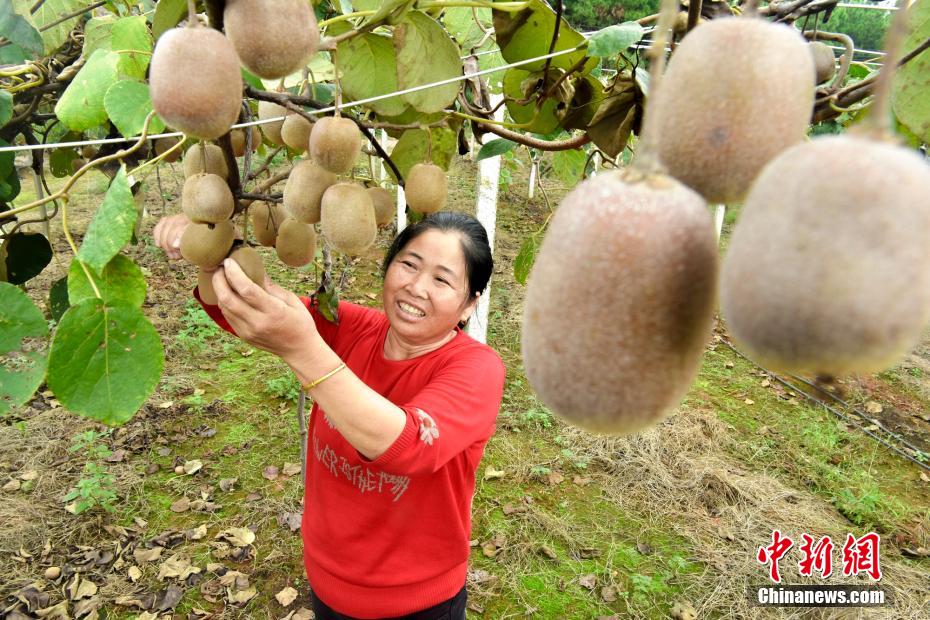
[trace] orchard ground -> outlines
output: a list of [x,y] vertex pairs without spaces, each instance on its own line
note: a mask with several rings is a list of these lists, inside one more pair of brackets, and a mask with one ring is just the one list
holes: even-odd
[[[896,455],[792,388],[785,387],[725,345],[726,327],[718,321],[699,376],[677,413],[654,429],[626,439],[594,436],[560,422],[534,395],[523,374],[520,357],[520,322],[524,289],[513,278],[513,263],[523,239],[540,227],[567,189],[544,173],[544,192],[527,202],[527,161],[510,155],[504,173],[514,180],[500,194],[488,340],[508,365],[507,383],[497,431],[479,468],[469,580],[469,618],[666,618],[721,617],[928,618],[930,611],[930,477],[921,468]],[[100,617],[114,617],[281,618],[310,603],[298,531],[302,492],[296,403],[298,387],[284,363],[218,330],[191,298],[196,269],[182,262],[169,263],[152,243],[151,230],[160,215],[177,211],[180,169],[162,165],[160,190],[153,173],[146,180],[146,218],[139,243],[126,251],[143,268],[149,285],[145,311],[160,332],[168,359],[157,392],[128,424],[91,442],[107,448],[99,464],[116,494],[109,511],[97,507],[75,516],[66,511],[62,496],[86,478],[87,450],[70,450],[81,433],[105,428],[62,410],[47,391],[1,421],[0,443],[0,616],[21,597],[34,610],[66,602],[71,616],[97,608]],[[780,563],[786,583],[870,584],[869,579],[841,577],[842,546],[847,534],[881,533],[882,585],[894,592],[893,605],[884,608],[775,610],[750,607],[745,586],[767,583],[768,568],[756,561],[757,548],[769,544],[775,528],[799,542],[802,532],[834,540],[834,575],[826,580],[799,577],[797,546]],[[888,372],[844,380],[837,386],[847,401],[898,433],[930,457],[930,333],[912,355]],[[342,298],[371,306],[380,304],[379,263],[391,235],[385,231],[368,255],[349,263],[337,257],[334,273],[343,280]],[[81,180],[69,210],[78,240],[106,187],[106,178],[94,172]],[[476,164],[457,158],[450,173],[450,208],[472,212],[475,200]],[[71,256],[55,220],[52,225],[56,259],[26,290],[42,308],[50,283],[64,275]],[[265,248],[268,273],[285,287],[305,295],[318,285],[315,268],[287,269]],[[296,590],[296,600],[284,606],[274,596],[289,586]],[[44,577],[47,567],[60,567],[64,573],[54,580]],[[174,473],[186,464],[193,473]]]

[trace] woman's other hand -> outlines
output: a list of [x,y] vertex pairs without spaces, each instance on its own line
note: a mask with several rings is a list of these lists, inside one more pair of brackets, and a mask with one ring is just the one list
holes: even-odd
[[227,258],[213,276],[212,281],[220,309],[239,337],[254,346],[272,353],[286,360],[295,353],[305,352],[318,335],[313,318],[297,295],[283,289],[265,276],[264,287],[260,286],[250,280],[235,261]]
[[168,258],[174,260],[181,258],[180,247],[180,243],[181,237],[187,227],[192,222],[183,214],[178,214],[161,218],[154,228],[153,235],[156,246],[161,248],[165,251]]

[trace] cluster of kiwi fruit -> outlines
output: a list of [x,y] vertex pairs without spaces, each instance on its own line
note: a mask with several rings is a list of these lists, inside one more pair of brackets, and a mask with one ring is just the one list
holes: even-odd
[[827,80],[834,62],[832,49],[815,72],[815,53],[796,29],[751,17],[713,19],[692,30],[677,47],[645,113],[653,131],[657,168],[645,164],[588,179],[567,195],[552,219],[527,285],[522,341],[527,378],[542,400],[567,421],[596,432],[623,434],[641,430],[661,420],[684,395],[697,372],[716,309],[718,246],[706,203],[745,203],[720,272],[721,305],[731,333],[755,360],[772,369],[832,376],[883,369],[913,346],[930,317],[930,202],[930,169],[919,155],[889,142],[887,136],[845,135],[804,140],[813,109],[815,84]]

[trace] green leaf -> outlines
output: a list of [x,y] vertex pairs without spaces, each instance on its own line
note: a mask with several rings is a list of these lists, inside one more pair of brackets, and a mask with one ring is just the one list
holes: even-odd
[[443,24],[465,53],[484,39],[485,33],[475,20],[475,16],[489,30],[493,25],[490,8],[450,7],[444,10],[442,17]]
[[[14,0],[14,5],[19,13],[24,16],[38,29],[57,21],[61,18],[71,14],[85,6],[85,0],[45,0],[34,14],[30,14],[30,8],[36,4],[35,0]],[[68,38],[71,31],[86,12],[74,16],[41,32],[41,37],[44,43],[44,54],[38,55],[50,54],[59,48]]]
[[19,46],[11,43],[11,44],[1,47],[0,48],[0,65],[17,65],[25,63],[27,56],[24,50]]
[[47,322],[41,312],[26,294],[15,285],[0,282],[0,415],[6,414],[12,406],[18,406],[27,401],[44,380],[47,361],[47,353],[43,347],[38,346],[34,339],[44,339],[48,334]]
[[250,72],[245,68],[241,66],[240,70],[243,81],[249,85],[260,90],[264,90],[264,86],[260,78],[259,78]]
[[126,169],[124,164],[111,183],[102,203],[90,224],[79,251],[77,257],[99,274],[109,262],[131,238],[137,216],[137,209],[127,180]]
[[519,252],[514,262],[514,276],[518,283],[525,286],[528,275],[531,271],[537,255],[541,239],[541,235],[534,234],[526,238],[521,245]]
[[187,0],[159,0],[156,5],[155,13],[152,22],[152,36],[157,39],[166,31],[176,26],[187,14]]
[[[398,91],[397,59],[391,38],[370,33],[366,33],[340,42],[337,49],[344,99],[348,101],[363,99]],[[378,115],[396,116],[403,113],[406,107],[405,101],[399,96],[366,104]]]
[[[924,143],[930,143],[930,81],[927,76],[930,75],[930,53],[925,51],[897,70],[894,76],[892,98],[894,112],[900,122],[905,126]],[[908,34],[901,50],[906,53],[914,49],[930,37],[930,2],[918,2],[910,6],[908,17]]]
[[[556,23],[556,14],[543,0],[530,0],[529,8],[513,13],[494,10],[493,15],[496,39],[504,58],[509,64],[548,54]],[[576,31],[562,17],[554,52],[573,49],[585,42],[584,37]],[[553,57],[550,66],[567,70],[586,55],[582,49],[575,52]],[[541,71],[545,64],[545,59],[520,67],[527,71]],[[592,57],[584,66],[584,73],[592,70],[598,63],[598,59]]]
[[112,48],[111,41],[111,34],[113,26],[116,22],[116,17],[112,15],[107,15],[92,18],[85,26],[84,33],[84,45],[82,51],[82,57],[89,58],[98,48],[109,52]]
[[[463,68],[459,49],[437,22],[421,11],[410,11],[396,27],[393,40],[397,58],[398,86],[401,90],[460,76]],[[426,113],[438,112],[455,102],[461,83],[452,83],[403,95],[403,99],[418,111]]]
[[[12,201],[20,192],[20,186],[19,177],[15,167],[15,152],[9,151],[0,153],[0,203]],[[7,146],[11,146],[7,141],[0,139],[0,147]]]
[[[107,115],[123,136],[132,137],[140,134],[144,125],[146,117],[153,109],[148,85],[132,80],[121,80],[109,87],[104,98],[104,105]],[[165,129],[165,124],[159,117],[154,116],[149,126],[149,133],[157,133]]]
[[29,233],[17,232],[5,238],[0,249],[0,258],[3,262],[3,268],[6,275],[6,281],[12,284],[22,284],[39,274],[51,261],[53,254],[49,241],[40,233]]
[[870,66],[857,62],[850,62],[849,69],[847,74],[849,79],[856,80],[860,80],[869,77],[873,71],[868,67]]
[[103,301],[95,298],[71,306],[62,318],[52,342],[48,370],[48,385],[60,402],[71,411],[112,425],[122,424],[132,417],[154,390],[163,370],[164,355],[159,334],[138,308],[125,304],[104,305]]
[[[105,267],[102,274],[91,274],[105,304],[110,305],[117,303],[138,307],[144,302],[146,293],[146,283],[140,268],[130,258],[118,253]],[[79,260],[75,259],[71,263],[67,279],[67,292],[70,303],[75,305],[96,295]]]
[[640,41],[645,33],[642,26],[636,22],[625,22],[625,23],[609,26],[598,31],[589,37],[587,51],[589,55],[604,58],[612,57]]
[[56,322],[60,322],[61,318],[70,306],[68,294],[68,277],[65,276],[55,281],[51,287],[49,292],[48,307],[52,317]]
[[382,0],[380,6],[375,14],[365,19],[362,26],[376,23],[380,23],[386,21],[390,23],[395,23],[403,17],[415,4],[416,0]]
[[483,145],[477,154],[476,161],[481,161],[481,160],[499,156],[512,150],[518,145],[516,143],[506,139],[501,138],[497,139],[494,139]]
[[[44,49],[42,37],[38,31],[26,17],[17,13],[11,0],[0,0],[0,33],[12,43],[18,46],[35,59],[44,56]],[[28,6],[25,14],[28,15]]]
[[111,50],[120,54],[118,69],[120,77],[132,77],[144,81],[153,49],[153,41],[148,29],[148,25],[144,16],[139,15],[120,18],[113,26],[112,33]]
[[120,55],[116,53],[98,49],[91,56],[66,89],[55,106],[55,112],[59,119],[72,130],[81,131],[92,128],[106,121],[107,115],[104,105],[104,97],[109,87],[117,81]]
[[9,92],[4,90],[0,92],[0,127],[6,124],[13,117],[13,95]]
[[[427,151],[429,147],[426,130],[418,129],[405,131],[391,152],[391,158],[396,164],[401,175],[406,178],[410,170],[415,164],[427,161]],[[457,148],[456,134],[451,129],[441,128],[430,128],[432,143],[431,150],[432,162],[444,169],[448,168]],[[387,170],[393,179],[393,172],[388,166]]]
[[[506,100],[505,105],[510,115],[516,123],[525,124],[524,131],[541,134],[550,134],[560,127],[560,120],[558,116],[559,104],[562,103],[557,96],[552,96],[546,99],[538,110],[536,109],[537,95],[533,97],[528,103],[521,105],[517,104],[515,100],[523,100],[537,90],[536,85],[542,82],[542,72],[530,72],[517,68],[511,68],[504,73],[503,84],[503,89]],[[549,84],[554,83],[560,73],[554,70],[550,70]]]
[[73,160],[81,157],[74,148],[60,148],[52,151],[49,157],[49,164],[52,174],[57,178],[61,178],[69,176],[73,173],[72,164]]
[[557,151],[553,156],[553,167],[558,178],[568,187],[573,187],[581,181],[587,159],[587,152],[580,150],[566,150],[564,151]]

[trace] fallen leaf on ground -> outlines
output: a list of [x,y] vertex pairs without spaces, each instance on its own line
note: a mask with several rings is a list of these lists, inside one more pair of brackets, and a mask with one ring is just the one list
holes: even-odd
[[883,405],[875,401],[868,401],[866,404],[866,411],[871,414],[877,414],[883,412]]
[[185,536],[190,540],[200,540],[207,536],[207,526],[204,524],[202,524],[196,528],[190,529],[185,532]]
[[203,465],[202,461],[198,459],[186,461],[183,465],[184,472],[189,475],[194,474],[202,469]]
[[283,589],[275,595],[275,598],[283,607],[287,607],[292,604],[298,595],[297,590],[289,586]]
[[596,575],[592,573],[583,576],[579,578],[578,583],[583,587],[589,590],[593,590],[596,585]]
[[228,600],[234,604],[244,604],[246,603],[257,595],[257,591],[255,587],[251,587],[244,590],[239,590],[235,592],[228,592]]
[[279,470],[277,466],[269,465],[264,468],[262,475],[263,477],[269,480],[275,480],[279,474]]
[[19,478],[24,481],[28,481],[35,480],[39,477],[39,472],[36,470],[28,470],[20,474]]
[[289,463],[285,463],[282,470],[282,474],[289,477],[301,473],[301,467],[299,464]]
[[132,582],[136,582],[142,575],[142,571],[136,566],[131,566],[127,572],[129,578]]
[[75,601],[95,595],[98,590],[98,586],[92,581],[88,579],[82,579],[80,575],[76,574],[68,586],[68,592],[69,598],[73,601]]
[[676,602],[672,607],[670,611],[670,616],[675,620],[696,620],[697,616],[697,612],[691,604],[687,602]]
[[224,478],[219,481],[219,486],[222,491],[226,492],[230,492],[234,487],[238,479],[236,478]]
[[150,549],[136,548],[133,553],[133,557],[138,564],[159,560],[164,549],[158,546]]
[[171,511],[179,513],[187,511],[190,507],[190,500],[186,497],[176,501],[169,506]]
[[215,539],[224,540],[238,547],[243,547],[252,544],[255,540],[255,534],[248,528],[241,527],[239,528],[229,528],[220,532],[214,537]]
[[39,609],[35,613],[38,617],[50,620],[69,620],[72,618],[68,613],[68,608],[67,601],[63,600],[54,606],[43,609]]
[[604,602],[609,603],[616,601],[617,597],[617,592],[615,586],[606,586],[601,588],[601,597]]
[[547,476],[547,483],[551,486],[556,486],[561,483],[565,481],[564,475],[556,471],[552,471]]
[[539,552],[543,555],[553,560],[559,560],[557,555],[549,546],[543,545],[539,548]]
[[177,578],[183,581],[192,574],[199,574],[201,569],[192,565],[188,559],[176,553],[160,565],[157,579],[160,581],[170,578]]
[[161,611],[166,611],[175,607],[183,597],[184,591],[176,585],[170,584],[167,589],[159,593],[156,597],[154,608]]
[[591,477],[584,477],[576,475],[573,479],[573,484],[584,487],[591,483],[593,481]]
[[281,514],[277,517],[278,523],[281,527],[285,527],[289,528],[291,532],[295,532],[299,530],[301,526],[302,516],[300,512],[286,512]]
[[490,480],[502,478],[505,474],[505,470],[497,470],[491,467],[487,467],[484,474],[484,480]]
[[11,492],[19,490],[21,486],[21,481],[17,479],[12,479],[3,485],[2,490],[7,492]]

